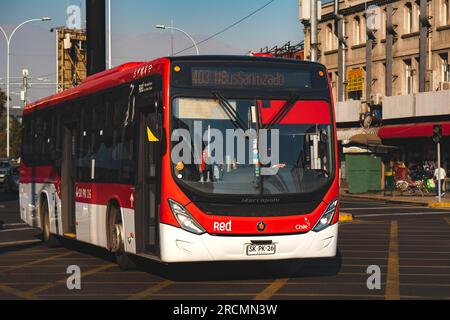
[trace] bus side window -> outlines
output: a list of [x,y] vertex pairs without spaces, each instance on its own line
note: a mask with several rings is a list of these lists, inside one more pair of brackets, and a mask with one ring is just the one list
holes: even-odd
[[92,106],[83,102],[84,103],[80,103],[81,118],[80,131],[80,140],[78,156],[78,162],[77,179],[81,181],[90,181],[91,157],[91,151],[92,131],[91,127],[92,119]]
[[127,115],[129,98],[129,88],[125,87],[120,90],[117,95],[113,96],[113,102],[114,118],[112,131],[113,143],[112,157],[114,165],[118,172],[117,179],[124,182],[133,183],[135,178],[136,164],[136,145],[135,133],[136,127],[134,123],[131,123],[125,126],[125,120]]
[[108,123],[108,104],[104,99],[99,97],[96,100],[94,115],[94,121],[92,127],[92,131],[94,141],[93,144],[93,157],[95,160],[95,179],[104,182],[111,182],[114,178],[114,171],[111,164],[112,158],[112,136],[110,130],[110,126]]
[[24,165],[30,166],[32,163],[32,159],[30,159],[32,155],[32,151],[31,146],[32,148],[31,135],[32,131],[31,129],[32,123],[30,118],[28,117],[27,117],[23,119],[23,131],[22,136],[23,134],[22,143],[22,161],[26,164]]

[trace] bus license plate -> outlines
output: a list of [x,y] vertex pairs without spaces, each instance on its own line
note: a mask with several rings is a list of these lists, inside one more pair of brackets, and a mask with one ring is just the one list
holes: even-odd
[[246,246],[246,252],[248,256],[261,255],[272,255],[276,253],[276,245],[274,244],[263,245],[253,244],[249,244],[247,245]]

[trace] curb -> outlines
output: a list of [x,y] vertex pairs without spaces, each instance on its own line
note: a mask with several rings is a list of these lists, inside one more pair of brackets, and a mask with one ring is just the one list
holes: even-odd
[[340,212],[339,215],[339,222],[349,222],[353,221],[353,216],[352,214]]
[[366,196],[360,196],[349,194],[342,194],[340,195],[349,198],[367,200],[373,200],[384,201],[388,203],[405,204],[403,203],[414,204],[421,206],[428,206],[431,204],[424,202],[416,201],[408,199],[402,200],[397,199],[397,200],[386,198],[382,198]]
[[431,208],[450,208],[450,202],[443,202],[439,203],[430,203],[429,206]]

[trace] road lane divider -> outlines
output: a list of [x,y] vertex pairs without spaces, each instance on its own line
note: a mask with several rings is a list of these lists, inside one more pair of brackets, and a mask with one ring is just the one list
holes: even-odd
[[54,260],[60,258],[68,256],[74,254],[71,252],[67,252],[65,253],[59,254],[46,258],[40,258],[33,261],[14,266],[11,267],[5,270],[2,270],[2,272],[8,272],[19,269],[35,265]]
[[18,245],[29,244],[38,243],[42,242],[42,241],[38,239],[35,239],[31,240],[26,240],[16,241],[4,242],[0,242],[0,248],[4,248],[5,247]]
[[391,221],[390,232],[390,238],[388,256],[388,261],[387,276],[386,285],[385,300],[400,300],[399,275],[399,258],[398,235],[398,221]]
[[373,214],[360,214],[356,215],[356,218],[367,217],[373,217],[392,216],[415,216],[434,215],[443,214],[447,214],[450,212],[440,211],[435,211],[433,212],[413,212],[397,213],[393,213]]
[[[66,284],[67,280],[67,278],[63,278],[63,279],[58,280],[38,287],[30,290],[26,293],[34,294],[37,294],[44,291],[62,284]],[[102,265],[97,267],[81,273],[81,279],[88,276],[102,271],[110,268],[116,266],[116,264],[112,263],[107,263],[109,264]]]
[[4,233],[9,232],[19,231],[34,230],[34,228],[28,227],[24,227],[26,228],[21,228],[5,229],[0,229],[0,233]]
[[139,292],[135,294],[130,295],[127,300],[142,300],[146,299],[150,297],[154,294],[173,284],[174,282],[170,280],[164,280],[155,285],[154,285],[149,288]]
[[31,300],[41,300],[36,295],[22,291],[6,285],[0,285],[0,291],[4,292],[11,295],[15,296],[22,299]]
[[268,300],[280,290],[287,283],[288,279],[286,278],[279,278],[281,279],[277,279],[274,281],[262,291],[257,295],[255,296],[254,300]]

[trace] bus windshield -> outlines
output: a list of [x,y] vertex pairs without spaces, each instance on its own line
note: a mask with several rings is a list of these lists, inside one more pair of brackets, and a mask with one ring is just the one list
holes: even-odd
[[307,193],[314,192],[328,183],[333,175],[333,144],[330,106],[328,102],[317,100],[302,100],[298,97],[292,96],[282,100],[246,99],[230,99],[217,94],[217,99],[205,98],[177,98],[173,100],[172,117],[172,163],[174,175],[178,181],[194,191],[208,194],[239,195],[273,195]]

